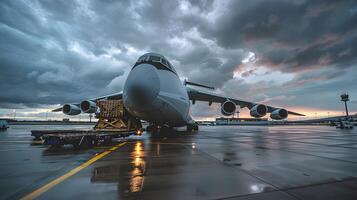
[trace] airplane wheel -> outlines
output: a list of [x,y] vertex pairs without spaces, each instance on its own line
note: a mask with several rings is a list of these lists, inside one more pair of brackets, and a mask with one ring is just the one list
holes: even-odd
[[156,125],[150,125],[150,126],[146,128],[146,131],[151,134],[152,137],[158,137],[160,134],[160,130],[158,126]]
[[197,132],[199,129],[198,123],[197,125],[196,123],[193,127],[193,130]]
[[146,127],[146,132],[150,133],[151,132],[153,131],[153,125],[150,125]]
[[171,127],[165,126],[157,127],[159,126],[153,126],[152,129],[150,128],[152,131],[150,132],[152,137],[164,137],[171,133],[173,129]]
[[192,132],[196,132],[200,129],[199,128],[198,124],[190,124],[188,125],[187,126],[187,132],[192,133]]

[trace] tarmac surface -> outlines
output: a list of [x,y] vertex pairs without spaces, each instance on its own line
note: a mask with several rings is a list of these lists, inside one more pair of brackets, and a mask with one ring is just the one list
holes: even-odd
[[232,126],[202,126],[197,134],[174,134],[170,137],[158,138],[151,138],[149,134],[134,136],[114,142],[111,146],[84,150],[74,150],[70,145],[58,150],[34,143],[30,134],[31,129],[87,129],[91,126],[46,126],[14,125],[5,132],[0,132],[0,199],[148,199],[236,199],[240,200],[261,199],[345,199],[357,199],[357,130],[339,130],[334,127],[316,126],[246,126],[242,127]]

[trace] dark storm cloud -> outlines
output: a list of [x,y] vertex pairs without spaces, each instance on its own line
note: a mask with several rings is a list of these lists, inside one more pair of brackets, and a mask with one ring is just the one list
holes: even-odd
[[[235,55],[226,61],[216,61],[225,55],[211,49],[207,42],[201,40],[199,33],[192,22],[201,22],[206,21],[200,13],[206,13],[213,9],[213,1],[174,2],[164,1],[40,1],[3,1],[0,6],[1,61],[1,90],[9,91],[6,95],[2,95],[0,100],[3,106],[10,105],[4,103],[21,103],[29,105],[58,103],[78,101],[98,93],[116,92],[122,88],[124,77],[139,55],[148,51],[154,51],[165,54],[169,59],[175,59],[180,72],[185,76],[191,76],[191,69],[206,68],[208,73],[213,77],[216,72],[215,67],[219,67],[225,71],[219,80],[212,84],[221,85],[232,77],[232,70],[240,61],[240,55]],[[190,45],[190,50],[184,46],[180,49],[172,42],[176,37],[176,44],[185,41]],[[197,34],[194,38],[189,36],[195,29]],[[193,75],[193,77],[202,80],[202,75]],[[179,51],[187,51],[183,55]]]
[[328,1],[324,0],[318,1],[286,1],[282,0],[266,1],[255,0],[257,1],[232,1],[228,9],[227,13],[218,18],[213,26],[206,26],[206,31],[205,35],[215,38],[223,46],[229,48],[243,47],[250,49],[258,54],[259,60],[257,64],[271,66],[287,72],[296,72],[313,68],[318,68],[327,66],[348,67],[356,63],[357,49],[357,1]]
[[[239,98],[261,101],[272,101],[288,105],[298,104],[298,95],[303,95],[305,91],[312,91],[315,86],[326,92],[325,96],[331,96],[330,86],[336,90],[355,79],[350,69],[355,67],[357,48],[356,24],[357,20],[357,9],[355,1],[263,1],[259,0],[245,1],[215,1],[211,0],[189,1],[81,1],[9,1],[0,2],[0,90],[7,92],[0,95],[0,108],[43,107],[47,104],[56,104],[68,102],[77,102],[83,99],[120,91],[127,75],[135,61],[141,54],[152,51],[164,54],[174,65],[182,77],[218,88],[218,92]],[[211,112],[202,113],[202,106],[198,106],[196,116],[210,116]],[[241,61],[252,55],[251,51],[255,54],[248,64]],[[316,102],[315,97],[307,96],[306,99]],[[269,68],[268,72],[261,72],[262,67]],[[283,81],[284,73],[288,73],[288,79]],[[252,82],[253,77],[264,77]]]
[[[92,31],[89,29],[84,29],[82,26],[85,20],[75,9],[77,5],[72,2],[62,2],[58,1],[50,2],[46,1],[42,2],[31,1],[26,3],[18,1],[1,2],[1,22],[0,26],[1,42],[1,51],[0,60],[1,64],[0,87],[2,91],[7,91],[6,94],[1,95],[0,101],[3,106],[8,106],[8,103],[21,103],[30,106],[36,106],[36,104],[50,104],[62,102],[71,102],[84,98],[91,97],[96,93],[100,92],[99,88],[104,88],[113,78],[123,75],[125,63],[116,60],[106,59],[97,53],[102,48],[97,48],[94,35],[90,36],[85,33]],[[87,38],[93,39],[91,40],[83,40]]]

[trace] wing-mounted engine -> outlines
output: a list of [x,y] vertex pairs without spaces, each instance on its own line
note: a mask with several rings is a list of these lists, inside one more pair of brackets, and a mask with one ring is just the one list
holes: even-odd
[[80,104],[80,109],[83,111],[81,112],[88,113],[95,113],[97,110],[97,106],[95,102],[88,100],[84,100],[86,101],[82,101]]
[[267,107],[267,106],[261,104],[257,104],[251,108],[250,111],[250,115],[253,117],[259,118],[264,116],[266,115],[268,110]]
[[288,116],[288,111],[285,109],[274,109],[276,110],[272,111],[270,117],[275,120],[282,120],[287,118]]
[[72,104],[65,104],[62,108],[62,112],[67,115],[77,115],[81,113],[81,109],[76,105]]
[[225,101],[225,102],[221,104],[221,113],[226,116],[229,116],[234,114],[236,110],[236,104],[233,102],[229,100]]

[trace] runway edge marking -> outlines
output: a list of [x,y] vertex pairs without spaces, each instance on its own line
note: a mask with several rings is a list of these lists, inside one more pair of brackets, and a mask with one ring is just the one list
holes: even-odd
[[120,147],[125,145],[128,142],[123,142],[95,156],[89,160],[79,166],[75,168],[63,175],[50,182],[21,198],[21,200],[30,200],[34,199],[38,197],[55,186],[72,176],[74,175],[83,169],[87,167],[93,163],[114,151]]

